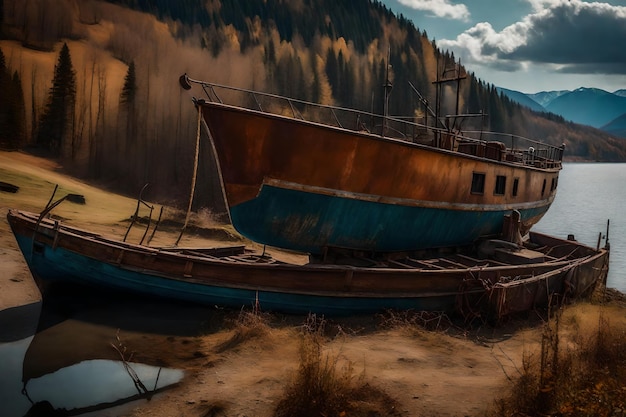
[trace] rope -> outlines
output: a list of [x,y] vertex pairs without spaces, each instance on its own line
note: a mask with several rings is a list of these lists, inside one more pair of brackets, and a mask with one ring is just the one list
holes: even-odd
[[188,209],[186,215],[185,221],[177,240],[176,241],[175,246],[179,246],[178,245],[187,226],[191,211],[192,207],[195,190],[197,175],[198,164],[199,154],[199,149],[201,130],[201,118],[202,120],[201,106],[198,104],[197,132],[195,153],[194,162],[194,166],[192,180],[191,191],[189,201]]

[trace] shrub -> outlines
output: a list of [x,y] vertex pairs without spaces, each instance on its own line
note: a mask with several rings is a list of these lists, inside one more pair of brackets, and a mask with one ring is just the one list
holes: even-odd
[[324,352],[324,333],[326,323],[324,319],[310,314],[302,328],[300,343],[300,361],[298,370],[293,379],[287,386],[283,397],[279,402],[274,413],[274,417],[290,417],[294,416],[305,417],[334,416],[391,416],[400,415],[397,409],[397,402],[382,390],[372,386],[364,381],[364,377],[355,378],[353,363],[349,361],[340,361],[339,356]]
[[510,396],[497,400],[491,416],[525,416],[544,415],[575,416],[626,415],[626,399],[624,381],[626,377],[626,330],[610,323],[601,311],[596,328],[585,334],[583,329],[575,326],[575,333],[566,340],[560,332],[559,326],[562,309],[544,327],[539,358],[525,355],[519,377],[514,382]]

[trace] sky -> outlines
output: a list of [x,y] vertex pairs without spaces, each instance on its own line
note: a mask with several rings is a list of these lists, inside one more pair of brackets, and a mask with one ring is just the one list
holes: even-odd
[[402,14],[413,22],[420,31],[425,31],[430,39],[434,39],[440,49],[452,52],[468,70],[484,81],[497,86],[527,93],[546,91],[574,90],[580,87],[601,89],[611,92],[626,88],[626,0],[585,1],[581,0],[380,0],[397,15]]

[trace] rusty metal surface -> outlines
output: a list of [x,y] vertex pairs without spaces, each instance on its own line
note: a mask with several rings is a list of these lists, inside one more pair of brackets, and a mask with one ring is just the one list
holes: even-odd
[[[534,169],[504,162],[495,161],[413,143],[311,124],[292,118],[287,118],[211,103],[204,103],[203,113],[214,140],[231,206],[253,198],[265,178],[337,190],[395,198],[487,205],[520,204],[549,199],[554,192],[549,186],[553,178],[557,179],[559,169]],[[503,195],[494,195],[496,175],[508,176],[511,186],[513,178],[519,178],[518,197],[513,197],[509,191]],[[472,172],[486,173],[485,193],[481,195],[470,193]],[[542,197],[542,182],[547,180],[548,188]]]

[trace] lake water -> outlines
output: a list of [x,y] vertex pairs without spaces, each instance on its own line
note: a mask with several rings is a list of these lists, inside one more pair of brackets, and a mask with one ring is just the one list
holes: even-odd
[[0,416],[7,417],[66,415],[90,417],[113,417],[126,414],[180,382],[184,376],[183,370],[160,366],[182,348],[194,349],[195,336],[211,330],[208,321],[217,316],[213,309],[119,296],[93,291],[77,297],[59,295],[58,299],[48,301],[47,307],[40,302],[0,311]]
[[[559,178],[557,196],[549,211],[533,230],[564,238],[569,234],[573,234],[577,240],[593,247],[597,247],[599,232],[605,237],[607,229],[607,221],[610,220],[609,239],[611,249],[608,286],[626,293],[626,164],[582,163],[565,163]],[[603,238],[601,246],[605,243]]]

